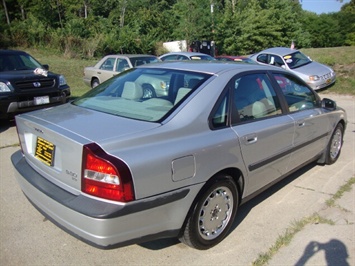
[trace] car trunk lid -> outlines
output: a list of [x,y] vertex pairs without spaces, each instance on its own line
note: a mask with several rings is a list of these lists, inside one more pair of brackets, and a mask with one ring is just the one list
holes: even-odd
[[[114,137],[116,140],[130,138],[135,134],[160,126],[160,124],[139,121],[115,116],[86,109],[69,104],[54,108],[50,108],[20,115],[16,117],[16,124],[22,149],[27,162],[38,172],[50,181],[72,193],[79,194],[81,190],[81,179],[83,146],[89,143],[98,143],[99,145],[109,141]],[[121,126],[123,119],[125,127]]]

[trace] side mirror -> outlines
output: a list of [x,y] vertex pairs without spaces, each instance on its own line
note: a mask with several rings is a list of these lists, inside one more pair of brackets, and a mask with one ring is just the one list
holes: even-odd
[[42,65],[44,69],[48,71],[49,69],[49,65],[47,64],[43,64],[45,65]]
[[321,104],[322,108],[324,108],[330,110],[335,110],[337,107],[336,102],[330,99],[326,98],[324,98],[323,100],[322,98]]

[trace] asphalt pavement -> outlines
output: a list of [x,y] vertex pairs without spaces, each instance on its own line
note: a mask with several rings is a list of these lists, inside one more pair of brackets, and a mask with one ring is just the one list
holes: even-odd
[[[109,250],[103,250],[92,247],[66,233],[46,219],[32,206],[21,191],[15,179],[10,157],[19,147],[14,123],[0,122],[0,258],[0,265],[171,265],[251,265],[256,264],[263,265],[326,265],[339,266],[346,265],[355,266],[355,185],[350,184],[355,176],[355,97],[334,95],[321,95],[333,99],[348,112],[348,126],[345,133],[344,144],[340,158],[335,164],[328,166],[311,164],[283,180],[252,200],[240,207],[235,223],[226,239],[218,245],[206,251],[200,251],[189,248],[175,239],[166,239]],[[344,190],[343,185],[349,185],[351,190]],[[334,198],[334,205],[326,204]]]

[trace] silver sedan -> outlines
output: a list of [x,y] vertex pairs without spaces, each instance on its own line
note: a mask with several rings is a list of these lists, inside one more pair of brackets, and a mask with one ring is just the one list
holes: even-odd
[[160,56],[159,59],[163,61],[167,61],[186,60],[202,60],[211,61],[216,60],[215,58],[207,54],[196,52],[169,52],[171,53],[167,53]]
[[[322,99],[299,78],[288,71],[260,65],[181,61],[145,65],[125,72],[100,85],[74,101],[55,108],[18,115],[15,120],[22,148],[11,157],[17,180],[25,195],[38,210],[66,231],[92,245],[103,248],[111,248],[166,237],[176,237],[189,246],[199,249],[208,249],[224,239],[233,224],[239,206],[274,183],[308,163],[316,161],[322,164],[333,164],[340,155],[347,120],[345,111],[329,99]],[[158,80],[168,84],[164,95],[148,99],[143,98],[142,84]]]
[[309,86],[315,90],[323,89],[335,83],[336,79],[336,74],[333,69],[328,66],[319,63],[312,60],[307,56],[301,52],[297,50],[283,47],[277,47],[273,48],[267,49],[256,54],[251,57],[252,59],[261,64],[267,64],[276,66],[281,67],[292,72],[297,75],[306,82]]

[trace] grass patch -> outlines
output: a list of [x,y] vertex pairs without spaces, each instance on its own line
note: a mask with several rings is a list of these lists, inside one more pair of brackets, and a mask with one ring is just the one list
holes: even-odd
[[289,245],[295,235],[303,229],[306,225],[311,224],[327,224],[334,225],[334,222],[328,219],[323,218],[317,213],[313,214],[313,215],[294,222],[292,224],[289,228],[287,228],[284,234],[279,236],[276,240],[275,244],[269,248],[267,252],[259,254],[258,258],[251,264],[254,266],[259,266],[267,264],[270,259],[283,247]]
[[351,177],[347,182],[347,183],[340,187],[338,191],[329,199],[326,201],[326,205],[329,207],[334,207],[335,205],[335,201],[338,199],[342,197],[345,192],[348,192],[352,190],[352,185],[354,185],[355,183],[355,177]]
[[348,47],[322,48],[301,49],[302,52],[311,57],[314,61],[331,66],[337,74],[337,80],[335,84],[327,89],[323,90],[322,93],[333,93],[351,95],[355,95],[355,46],[350,46]]

